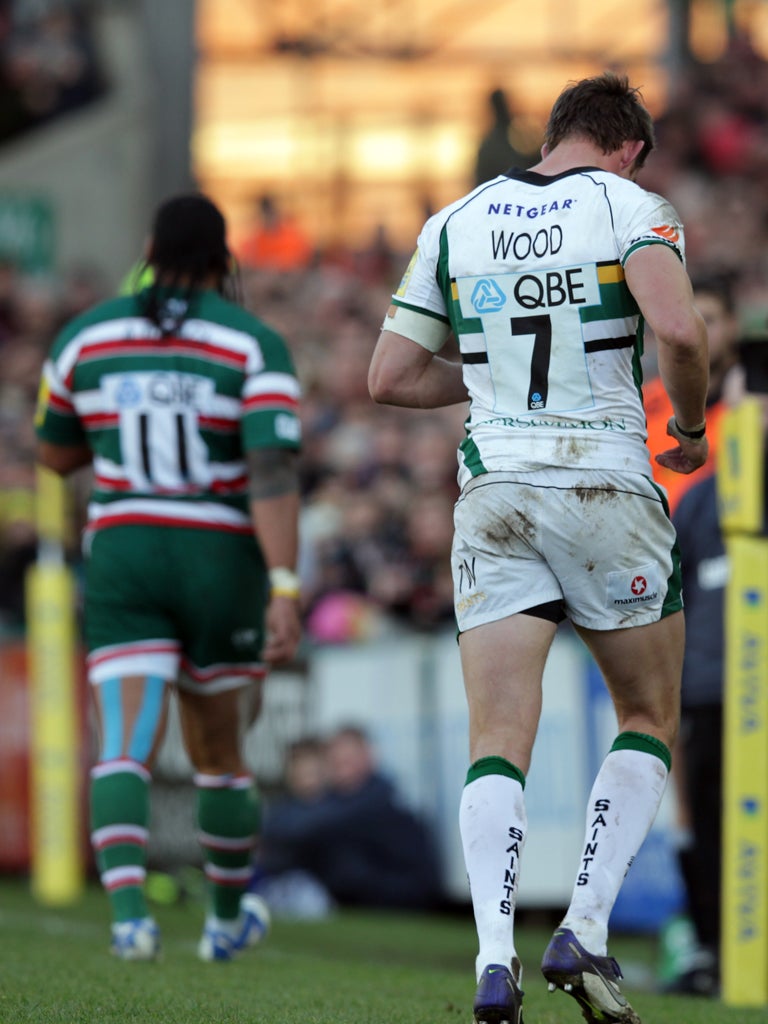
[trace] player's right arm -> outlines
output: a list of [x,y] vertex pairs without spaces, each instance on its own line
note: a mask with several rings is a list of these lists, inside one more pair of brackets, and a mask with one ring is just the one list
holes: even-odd
[[43,367],[38,394],[35,422],[37,441],[36,459],[39,464],[63,476],[91,463],[93,455],[78,417],[69,390],[62,381],[54,362],[48,359]]
[[92,460],[92,452],[88,445],[60,445],[45,441],[38,441],[36,456],[37,462],[41,465],[60,475],[65,476],[79,468],[90,464]]
[[685,437],[681,431],[696,432],[704,425],[709,373],[706,325],[694,306],[691,284],[681,259],[672,248],[660,243],[640,247],[630,255],[625,265],[626,283],[657,340],[659,373],[675,412],[666,432],[678,442],[678,446],[655,456],[659,463],[676,472],[690,473],[706,463],[708,448],[706,437],[695,439]]
[[298,555],[298,526],[300,502],[298,462],[301,440],[299,409],[300,388],[289,353],[283,339],[261,323],[256,329],[262,358],[250,361],[243,385],[241,431],[249,482],[250,512],[255,534],[262,551],[270,582],[270,596],[266,616],[266,639],[262,655],[265,661],[276,664],[289,661],[294,657],[301,637],[300,590],[296,567]]
[[429,409],[466,402],[469,397],[463,379],[462,365],[439,354],[450,337],[451,325],[442,284],[438,280],[437,268],[442,228],[453,207],[447,207],[427,221],[419,235],[416,248],[386,314],[369,369],[368,380],[369,393],[376,403],[405,407]]
[[267,633],[263,653],[264,660],[271,663],[284,663],[294,658],[301,636],[300,599],[299,581],[295,571],[298,553],[299,484],[298,475],[298,456],[296,452],[280,448],[251,449],[247,454],[251,517],[269,574],[271,591],[266,618]]
[[374,352],[369,370],[368,384],[371,397],[378,403],[398,406],[420,408],[435,408],[467,401],[468,397],[462,374],[461,364],[447,360],[413,339],[385,329],[381,333]]

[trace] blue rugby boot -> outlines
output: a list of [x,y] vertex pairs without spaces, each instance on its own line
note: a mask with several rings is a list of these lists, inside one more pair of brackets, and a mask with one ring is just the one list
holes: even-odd
[[246,893],[240,900],[240,915],[233,921],[224,921],[214,917],[208,917],[198,947],[198,957],[204,961],[231,961],[242,951],[259,943],[270,929],[271,917],[268,907],[264,900],[256,894]]
[[157,960],[160,956],[160,935],[158,927],[153,918],[145,917],[114,923],[111,927],[111,943],[110,952],[119,959],[137,961],[150,961]]
[[519,960],[514,958],[510,967],[498,964],[490,964],[483,970],[478,985],[473,1006],[475,1024],[523,1024],[522,1008],[523,992],[520,987],[522,968]]
[[621,993],[618,982],[623,977],[617,961],[613,957],[593,955],[582,946],[570,930],[561,928],[556,930],[544,954],[541,967],[550,992],[561,989],[574,998],[581,1008],[584,1019],[590,1024],[641,1024],[641,1020]]

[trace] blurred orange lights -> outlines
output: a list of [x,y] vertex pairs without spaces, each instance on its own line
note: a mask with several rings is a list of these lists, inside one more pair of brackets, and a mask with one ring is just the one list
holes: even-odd
[[[612,67],[628,71],[653,112],[662,110],[667,87],[668,0],[634,0],[630,19],[624,0],[539,0],[479,0],[463,7],[450,0],[389,0],[373,6],[339,0],[197,0],[198,59],[193,164],[197,180],[223,204],[236,226],[252,214],[254,196],[271,191],[299,218],[319,244],[342,240],[355,244],[384,223],[396,244],[411,246],[427,205],[436,208],[470,188],[478,140],[489,126],[488,95],[496,86],[504,89],[517,116],[518,148],[537,149],[546,112],[565,82]],[[725,37],[725,5],[719,0],[691,0],[691,42],[699,59],[715,59]],[[734,18],[749,19],[756,46],[768,42],[768,5],[733,2]]]

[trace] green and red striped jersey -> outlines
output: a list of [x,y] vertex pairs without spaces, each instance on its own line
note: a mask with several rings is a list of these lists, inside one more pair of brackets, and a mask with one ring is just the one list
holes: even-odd
[[[43,369],[36,421],[37,436],[51,443],[68,446],[86,443],[93,452],[94,480],[88,515],[90,528],[130,523],[188,526],[250,532],[245,451],[257,448],[300,448],[299,385],[288,348],[279,334],[248,312],[211,290],[194,294],[179,330],[165,336],[145,314],[146,292],[105,301],[73,320],[58,335]],[[163,302],[186,301],[181,293],[166,292]]]

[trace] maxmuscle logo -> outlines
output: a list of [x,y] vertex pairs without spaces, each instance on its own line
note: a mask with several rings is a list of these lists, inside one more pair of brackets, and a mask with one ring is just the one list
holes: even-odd
[[608,579],[607,600],[608,607],[618,608],[647,605],[658,600],[660,592],[658,565],[651,563],[631,569],[609,573]]

